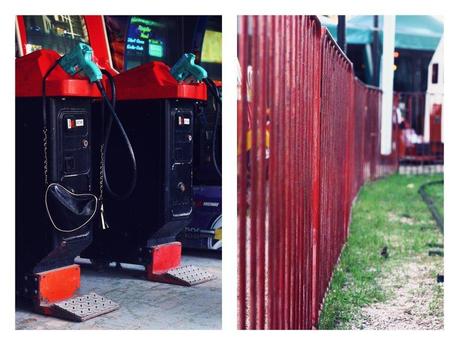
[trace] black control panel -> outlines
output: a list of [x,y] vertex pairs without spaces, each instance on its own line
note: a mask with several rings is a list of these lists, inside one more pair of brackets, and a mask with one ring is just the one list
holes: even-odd
[[[192,185],[193,147],[194,143],[193,128],[197,102],[190,100],[164,99],[154,99],[150,100],[140,100],[118,101],[116,108],[119,117],[131,142],[137,160],[137,182],[133,193],[126,199],[120,200],[113,197],[108,193],[104,193],[104,210],[105,218],[110,227],[109,237],[106,231],[95,231],[93,245],[81,256],[87,258],[102,257],[115,261],[141,263],[144,257],[139,248],[145,248],[177,240],[176,236],[190,223],[192,215]],[[126,145],[116,127],[113,126],[106,157],[106,172],[112,188],[120,193],[124,192],[128,183],[132,177],[132,167]],[[99,133],[97,120],[100,114],[94,113],[93,132]],[[93,174],[93,184],[96,183],[97,174]],[[92,112],[96,112],[100,107],[96,104]],[[96,148],[99,143],[93,142]],[[96,152],[93,157],[98,158]]]
[[91,191],[91,151],[92,147],[91,142],[91,128],[90,103],[86,100],[55,98],[50,101],[50,137],[54,138],[49,143],[50,151],[54,154],[49,161],[50,175],[51,181],[58,181],[75,193],[81,193]]
[[173,157],[171,161],[171,170],[170,187],[171,195],[170,197],[172,217],[181,217],[190,215],[192,211],[192,182],[193,138],[193,117],[191,112],[178,111],[172,110],[172,116],[174,119],[174,124],[171,128],[173,135],[172,145]]
[[[56,230],[49,219],[45,206],[44,199],[45,192],[43,124],[41,96],[31,98],[16,98],[16,182],[16,277],[20,278],[27,274],[45,271],[72,264],[74,260],[91,241],[93,222],[89,223],[77,231],[66,233]],[[91,170],[92,130],[91,99],[81,97],[75,98],[65,97],[47,97],[47,141],[48,183],[57,182],[76,193],[91,192]],[[19,279],[17,286],[20,291],[24,280]]]

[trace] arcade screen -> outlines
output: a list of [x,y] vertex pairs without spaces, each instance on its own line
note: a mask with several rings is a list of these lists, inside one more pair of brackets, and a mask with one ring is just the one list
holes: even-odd
[[208,17],[206,28],[203,35],[201,51],[201,65],[207,70],[210,77],[215,80],[221,80],[222,69],[222,38],[221,21],[221,17]]
[[211,78],[221,81],[221,66],[222,58],[221,47],[222,41],[221,16],[104,16],[114,67],[119,71],[124,71],[152,61],[160,60],[172,67],[184,52],[192,52],[199,56],[198,61],[206,68]]
[[217,31],[206,30],[204,36],[202,51],[201,56],[201,61],[204,63],[215,63],[222,64],[222,33]]
[[67,53],[79,42],[89,43],[88,33],[85,22],[82,16],[54,15],[46,15],[42,16],[24,16],[24,20],[27,40],[26,45],[26,54],[43,48],[55,50],[62,55]]
[[109,37],[114,67],[120,71],[127,70],[152,61],[163,61],[167,63],[174,62],[179,50],[179,22],[178,17],[168,16],[106,16],[105,21]]

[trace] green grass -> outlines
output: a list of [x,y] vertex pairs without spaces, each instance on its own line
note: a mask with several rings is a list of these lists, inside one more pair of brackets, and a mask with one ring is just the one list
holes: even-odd
[[[442,243],[442,238],[435,224],[427,207],[418,193],[419,186],[426,182],[441,179],[443,175],[425,176],[410,176],[394,175],[366,185],[362,189],[358,199],[353,208],[350,235],[339,264],[336,269],[320,316],[319,329],[346,329],[349,322],[359,315],[359,310],[364,306],[387,299],[391,293],[378,286],[378,279],[392,268],[421,253],[427,253],[429,244]],[[384,259],[381,255],[381,251],[386,245],[388,249],[389,259]]]
[[443,184],[434,184],[432,185],[426,186],[425,190],[427,194],[431,197],[434,202],[435,206],[439,212],[442,217],[444,217],[444,202],[443,204],[444,196],[444,191]]

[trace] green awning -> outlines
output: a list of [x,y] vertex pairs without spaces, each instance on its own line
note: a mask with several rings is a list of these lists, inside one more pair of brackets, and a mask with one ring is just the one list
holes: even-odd
[[[396,17],[396,27],[395,48],[403,49],[435,51],[443,33],[443,23],[434,17],[430,16],[402,15]],[[373,16],[354,16],[346,21],[346,40],[348,44],[368,44],[372,42],[373,38]],[[322,17],[321,20],[323,25],[327,27],[334,38],[337,39],[337,24],[330,21],[327,17]],[[380,27],[382,27],[384,16],[379,16],[380,20]],[[380,33],[382,37],[382,31]]]

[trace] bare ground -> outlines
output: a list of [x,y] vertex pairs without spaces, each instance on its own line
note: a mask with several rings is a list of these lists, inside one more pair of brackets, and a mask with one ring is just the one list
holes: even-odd
[[[353,218],[351,228],[351,235],[344,253],[342,264],[336,271],[322,311],[320,329],[415,330],[428,330],[443,329],[443,283],[437,283],[437,274],[443,274],[443,237],[417,193],[419,185],[429,180],[427,176],[413,177],[405,177],[398,175],[367,187],[363,191],[353,210]],[[428,256],[434,254],[440,256]]]
[[443,283],[437,283],[436,277],[438,273],[443,273],[443,257],[431,257],[424,255],[415,257],[411,261],[395,266],[382,277],[378,282],[382,289],[389,292],[389,300],[372,304],[363,308],[359,316],[350,323],[349,329],[396,330],[414,330],[418,329],[427,330],[443,329]]

